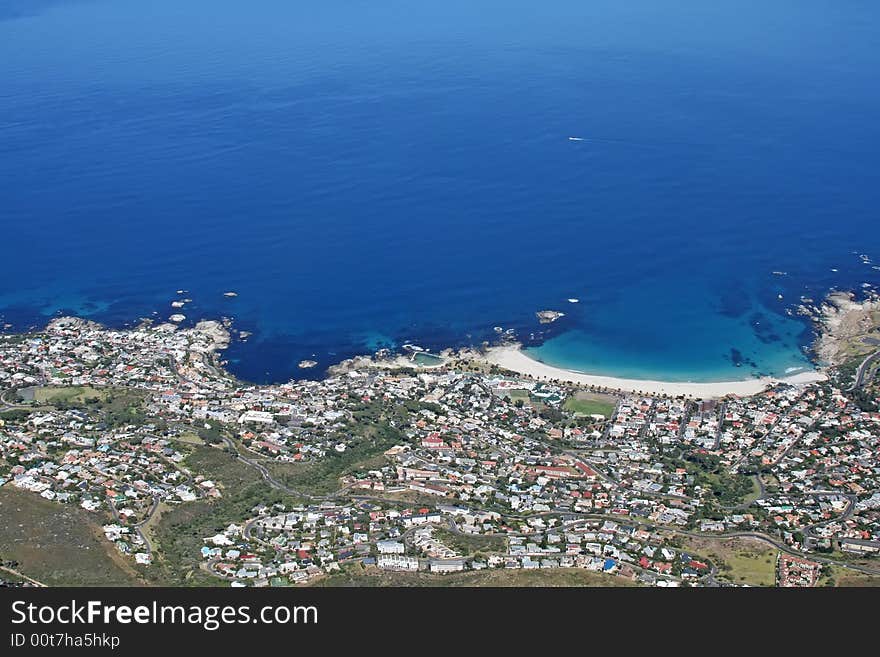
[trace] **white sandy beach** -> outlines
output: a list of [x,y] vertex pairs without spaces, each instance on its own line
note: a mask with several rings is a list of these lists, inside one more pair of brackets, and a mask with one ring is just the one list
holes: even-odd
[[790,377],[779,379],[768,377],[736,381],[699,383],[691,382],[665,382],[661,381],[628,379],[589,374],[558,368],[540,362],[527,356],[518,345],[490,348],[485,357],[486,361],[513,372],[538,378],[556,379],[586,385],[591,385],[630,392],[641,392],[649,394],[683,395],[706,399],[717,398],[732,394],[740,396],[752,395],[763,391],[768,384],[782,383],[801,384],[823,380],[827,378],[825,374],[816,370],[799,373]]

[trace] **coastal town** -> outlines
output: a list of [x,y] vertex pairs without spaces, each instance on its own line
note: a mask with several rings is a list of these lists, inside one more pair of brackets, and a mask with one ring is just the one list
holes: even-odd
[[[557,576],[589,573],[594,584],[659,586],[832,586],[838,578],[880,578],[880,385],[874,335],[879,324],[858,323],[869,339],[843,361],[810,380],[769,382],[756,394],[699,397],[623,390],[506,370],[479,350],[450,351],[429,361],[365,357],[342,363],[325,378],[259,386],[238,381],[224,370],[219,356],[230,340],[225,324],[205,321],[190,327],[150,322],[120,331],[66,316],[35,333],[0,335],[0,494],[14,490],[87,515],[142,581],[248,586],[312,585],[383,577],[394,583],[440,583],[454,577]],[[41,583],[20,560],[0,552],[1,574]],[[852,303],[847,312],[874,312]]]

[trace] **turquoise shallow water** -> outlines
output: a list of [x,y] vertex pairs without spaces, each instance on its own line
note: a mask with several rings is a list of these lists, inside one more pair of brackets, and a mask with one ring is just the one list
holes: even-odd
[[[530,356],[551,365],[591,373],[612,373],[625,378],[696,382],[734,380],[766,374],[778,376],[798,373],[812,367],[807,354],[798,347],[803,339],[804,323],[779,312],[786,307],[783,299],[764,307],[758,299],[749,299],[748,311],[736,315],[724,313],[718,300],[708,291],[698,291],[698,286],[686,280],[680,280],[680,289],[689,289],[692,293],[677,300],[661,296],[651,287],[636,287],[624,290],[606,303],[570,304],[564,310],[576,316],[575,324],[580,327],[566,331],[527,351]],[[632,342],[624,342],[614,337],[619,326]],[[706,359],[714,351],[714,358]]]
[[[513,329],[548,363],[604,374],[697,381],[742,378],[804,366],[810,326],[784,315],[800,298],[878,282],[878,271],[857,256],[880,258],[878,145],[880,7],[871,2],[794,1],[555,0],[538,5],[522,0],[444,3],[316,1],[43,0],[0,4],[0,319],[20,331],[68,311],[117,325],[170,314],[176,289],[188,290],[187,322],[225,315],[253,336],[226,354],[235,373],[258,382],[321,374],[327,365],[354,354],[410,342],[434,349],[494,338],[494,326]],[[550,327],[538,325],[534,312],[548,307],[568,314]],[[319,361],[312,371],[296,367],[303,358]]]

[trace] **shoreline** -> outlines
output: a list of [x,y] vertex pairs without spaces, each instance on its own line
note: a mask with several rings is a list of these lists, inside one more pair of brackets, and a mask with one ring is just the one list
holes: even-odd
[[[734,381],[710,382],[680,382],[643,379],[631,379],[586,373],[547,365],[527,355],[519,342],[489,346],[484,353],[471,348],[448,348],[432,355],[443,360],[436,364],[414,364],[405,354],[391,353],[377,359],[376,354],[355,356],[329,366],[324,373],[326,377],[338,376],[362,368],[374,368],[392,371],[413,368],[424,371],[439,370],[457,360],[474,362],[497,366],[515,374],[539,380],[554,380],[606,389],[613,392],[630,392],[654,395],[682,396],[703,399],[714,399],[732,395],[744,397],[761,393],[771,386],[783,383],[794,385],[825,381],[828,377],[822,368],[779,378],[765,377]],[[222,322],[214,320],[202,320],[192,327],[182,327],[170,322],[158,323],[147,319],[137,326],[114,330],[133,331],[146,327],[165,332],[190,332],[203,335],[208,341],[199,350],[205,358],[218,355],[230,346],[231,337],[229,328]],[[73,316],[65,316],[52,319],[45,328],[79,326],[102,330],[113,330],[97,322]],[[244,383],[250,383],[240,379],[225,367],[226,363],[218,358],[216,365],[224,374]]]
[[[736,380],[696,382],[630,378],[590,373],[547,364],[528,355],[521,343],[505,341],[493,345],[486,341],[480,350],[473,347],[448,347],[438,352],[426,352],[440,361],[435,363],[413,363],[413,355],[385,350],[372,354],[361,354],[333,363],[323,370],[321,378],[338,375],[361,368],[375,368],[389,370],[412,368],[424,371],[441,370],[457,361],[478,363],[501,368],[514,374],[538,380],[552,380],[624,393],[636,393],[705,399],[716,399],[731,395],[743,397],[758,394],[777,384],[803,385],[828,380],[828,367],[835,367],[848,358],[876,350],[880,344],[880,297],[874,291],[859,300],[854,292],[833,291],[817,306],[799,305],[797,314],[811,321],[817,335],[813,344],[814,362],[813,369],[779,377],[768,376]],[[148,326],[160,331],[174,332],[181,331],[204,335],[206,342],[201,349],[207,357],[216,356],[216,366],[231,378],[255,385],[272,385],[283,381],[260,383],[242,379],[230,369],[222,354],[233,344],[232,319],[214,320],[200,318],[191,326],[183,326],[170,321],[160,322],[153,318],[142,318],[138,325],[113,328],[92,320],[71,316],[51,318],[45,327],[72,322],[103,329],[129,331]],[[24,333],[0,331],[3,335],[32,333],[33,327]],[[300,379],[296,375],[285,378],[283,382]]]
[[787,377],[765,377],[736,381],[708,382],[672,382],[652,380],[631,379],[591,374],[550,366],[528,356],[519,344],[491,347],[482,358],[485,362],[519,374],[539,379],[555,379],[566,382],[630,392],[640,392],[654,395],[689,396],[706,399],[723,397],[728,395],[749,396],[763,392],[768,386],[784,383],[795,385],[811,383],[826,380],[827,376],[821,369],[803,372]]

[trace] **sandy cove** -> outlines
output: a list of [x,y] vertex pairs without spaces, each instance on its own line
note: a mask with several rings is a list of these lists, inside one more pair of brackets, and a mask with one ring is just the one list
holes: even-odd
[[738,381],[697,383],[691,382],[670,382],[629,379],[587,374],[550,366],[531,358],[524,353],[519,345],[509,345],[490,348],[483,359],[487,362],[517,373],[540,379],[545,378],[630,392],[676,396],[682,395],[706,399],[723,397],[727,395],[750,396],[764,391],[768,385],[782,383],[803,384],[824,380],[828,377],[822,372],[817,370],[805,372],[781,379],[766,377]]

